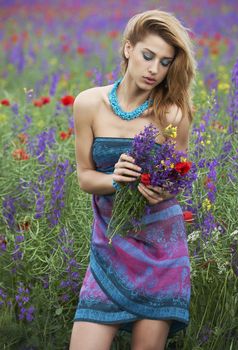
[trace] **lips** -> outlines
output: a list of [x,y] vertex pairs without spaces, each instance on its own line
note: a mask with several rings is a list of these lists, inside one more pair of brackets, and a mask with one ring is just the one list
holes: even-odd
[[142,77],[144,78],[146,83],[152,85],[156,82],[156,80],[152,78],[146,77]]
[[156,80],[152,78],[148,77],[143,77],[152,82],[155,82]]

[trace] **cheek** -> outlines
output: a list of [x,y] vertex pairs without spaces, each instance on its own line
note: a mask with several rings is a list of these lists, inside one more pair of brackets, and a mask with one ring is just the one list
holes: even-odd
[[161,77],[164,79],[167,75],[168,71],[168,69],[162,69]]
[[135,68],[139,68],[141,66],[145,65],[145,61],[144,61],[143,57],[137,56],[135,58],[134,56],[133,64],[134,62]]

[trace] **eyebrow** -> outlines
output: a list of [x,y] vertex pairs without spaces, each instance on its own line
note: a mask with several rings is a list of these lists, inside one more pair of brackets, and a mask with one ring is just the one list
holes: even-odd
[[[156,53],[151,50],[147,48],[143,48],[149,51],[153,54],[156,55]],[[163,57],[163,59],[172,59],[175,57]]]

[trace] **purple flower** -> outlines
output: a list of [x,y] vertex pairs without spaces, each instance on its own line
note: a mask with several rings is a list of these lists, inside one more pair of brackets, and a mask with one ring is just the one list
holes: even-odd
[[4,306],[5,301],[7,297],[7,296],[4,292],[2,288],[0,288],[0,308],[3,304]]
[[60,283],[60,288],[65,289],[68,291],[72,291],[73,293],[78,292],[79,288],[79,270],[81,266],[80,265],[76,260],[74,256],[74,252],[72,248],[71,248],[73,245],[75,240],[69,239],[69,235],[66,228],[63,228],[59,234],[57,241],[61,248],[64,254],[64,259],[66,266],[66,268],[62,276],[63,278]]
[[3,212],[3,217],[4,217],[9,227],[10,228],[14,229],[16,224],[15,221],[15,215],[16,211],[15,204],[15,198],[14,198],[9,195],[3,201],[3,209],[2,214]]
[[64,163],[60,163],[57,165],[54,180],[52,185],[51,196],[51,202],[50,200],[51,207],[50,214],[48,217],[49,221],[50,219],[51,226],[53,226],[57,224],[61,215],[62,208],[66,205],[64,204],[65,188],[65,179],[69,171],[71,171],[71,168],[68,160],[67,159]]
[[21,282],[20,281],[17,289],[17,293],[18,293],[15,297],[15,299],[17,303],[19,311],[18,316],[20,320],[24,320],[24,319],[29,322],[31,322],[34,318],[35,307],[29,304],[30,301],[29,288],[25,287],[23,283]]

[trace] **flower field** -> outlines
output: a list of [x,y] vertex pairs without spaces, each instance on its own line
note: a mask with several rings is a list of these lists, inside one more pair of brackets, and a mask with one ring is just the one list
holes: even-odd
[[[184,212],[190,253],[192,286],[190,323],[186,330],[178,333],[167,342],[167,350],[234,350],[238,348],[238,157],[238,3],[234,0],[166,1],[118,0],[82,2],[78,0],[20,1],[1,2],[0,13],[0,123],[1,129],[0,148],[0,195],[1,212],[0,221],[0,350],[68,350],[79,291],[89,259],[90,234],[92,221],[91,196],[80,191],[76,171],[72,106],[75,98],[79,92],[91,87],[110,84],[120,76],[120,59],[118,51],[121,33],[129,18],[136,13],[155,8],[172,12],[191,30],[190,34],[194,42],[198,68],[194,94],[194,118],[190,141],[190,157],[198,169],[198,177],[191,189],[178,196]],[[125,332],[116,336],[111,349],[125,350],[130,349],[130,337]]]

